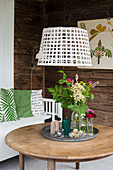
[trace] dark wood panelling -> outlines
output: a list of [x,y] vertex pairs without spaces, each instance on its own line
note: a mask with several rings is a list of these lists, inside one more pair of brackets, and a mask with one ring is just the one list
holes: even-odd
[[[20,4],[20,6],[18,5],[16,5],[16,8],[18,6],[18,8],[22,10],[21,8],[21,4],[22,6],[25,5],[25,9],[27,6],[30,7],[29,10],[31,9],[32,12],[32,8],[36,8],[33,10],[37,9],[37,13],[41,14],[43,11],[42,5],[41,1],[37,0],[16,0],[15,3],[16,4]],[[25,10],[24,7],[23,10]]]
[[[76,26],[78,20],[96,19],[103,18],[107,18],[109,12],[110,17],[113,17],[113,1],[111,0],[99,0],[101,1],[95,0],[91,0],[93,1],[88,0],[84,1],[85,0],[69,0],[71,1],[65,0],[66,2],[65,1],[66,6],[65,11],[65,17],[66,21],[65,25],[68,26]],[[48,0],[48,2],[46,2],[46,11],[48,18],[48,26],[63,26],[64,24],[64,0],[55,0],[57,1]]]
[[[65,4],[66,10],[84,9],[85,10],[90,8],[88,7],[93,7],[94,11],[96,7],[97,9],[99,5],[99,7],[103,5],[104,5],[104,10],[106,7],[107,6],[110,10],[111,8],[110,4],[111,6],[113,2],[112,0],[88,0],[85,1],[83,0],[65,0]],[[64,0],[58,0],[54,1],[52,0],[48,0],[46,3],[46,13],[53,13],[57,11],[62,12],[60,11],[64,9]]]
[[43,76],[42,67],[37,67],[37,61],[34,57],[34,66],[33,73],[31,70],[31,64],[33,55],[31,52],[29,55],[28,51],[28,47],[32,49],[36,49],[38,50],[39,48],[41,37],[43,26],[43,3],[36,0],[15,0],[15,20],[14,45],[15,58],[14,59],[14,79],[15,89],[31,89],[31,72],[32,72],[32,88],[35,89],[42,89],[42,74]]
[[[43,9],[42,5],[43,7],[42,3],[39,2],[35,0],[34,1],[30,0],[32,1],[25,1],[27,0],[22,1],[20,0],[16,0],[15,7],[16,11],[19,10],[17,11],[25,12],[27,14],[28,13],[29,14],[33,14],[34,12],[35,16],[37,14],[41,16],[42,16],[43,10]],[[31,9],[32,7],[32,11]]]
[[[30,90],[31,88],[31,75],[29,74],[17,74],[16,73],[14,82],[15,84],[15,89],[20,90],[27,90],[25,89]],[[32,85],[33,85],[32,89],[34,90],[38,89],[36,90],[41,89],[42,89],[42,74],[40,73],[38,74],[33,74],[32,77]]]

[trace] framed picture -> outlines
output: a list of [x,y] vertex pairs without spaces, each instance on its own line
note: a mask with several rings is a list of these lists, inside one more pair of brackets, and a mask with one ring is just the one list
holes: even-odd
[[78,27],[81,28],[86,29],[88,32],[89,39],[91,52],[92,58],[92,67],[88,67],[91,69],[91,68],[104,69],[113,69],[113,18],[109,19],[111,20],[103,19],[89,20],[79,21],[78,22]]

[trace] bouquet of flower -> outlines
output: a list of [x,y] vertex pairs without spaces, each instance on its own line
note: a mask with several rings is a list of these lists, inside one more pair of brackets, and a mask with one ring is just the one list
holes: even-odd
[[61,107],[63,108],[67,108],[72,110],[72,116],[71,123],[73,131],[69,133],[69,136],[72,137],[76,138],[86,134],[91,135],[93,134],[93,120],[92,118],[96,117],[93,110],[89,109],[88,104],[88,102],[93,100],[94,99],[94,95],[91,93],[91,89],[95,87],[99,82],[92,83],[92,81],[87,82],[89,83],[85,83],[82,81],[78,82],[78,75],[75,76],[75,82],[69,78],[67,78],[67,75],[61,70],[58,72],[62,73],[63,76],[62,77],[55,86],[55,88],[49,88],[48,90],[51,92],[56,103],[61,103]]
[[[94,99],[94,95],[91,93],[90,94],[91,88],[94,88],[99,82],[92,83],[92,81],[89,81],[87,84],[82,81],[78,82],[78,75],[75,76],[75,82],[69,78],[68,79],[66,75],[63,70],[58,71],[63,74],[63,78],[58,81],[58,84],[55,85],[55,88],[49,88],[47,89],[51,92],[56,103],[61,103],[61,107],[71,109],[71,110],[76,112],[79,116],[80,118],[81,116],[81,114],[86,113],[89,108],[88,107],[88,102],[93,100]],[[88,115],[87,113],[86,117]]]

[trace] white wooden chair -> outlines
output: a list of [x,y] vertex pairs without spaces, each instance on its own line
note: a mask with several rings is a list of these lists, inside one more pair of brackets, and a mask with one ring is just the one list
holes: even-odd
[[59,103],[55,103],[55,100],[47,98],[43,98],[43,102],[44,114],[51,115],[52,117],[52,121],[56,120],[55,119],[55,116],[59,116],[57,117],[61,118],[61,122],[62,120],[62,111],[61,104]]

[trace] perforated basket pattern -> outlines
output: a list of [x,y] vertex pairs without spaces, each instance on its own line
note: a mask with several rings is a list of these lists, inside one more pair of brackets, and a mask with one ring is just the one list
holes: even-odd
[[89,43],[88,34],[86,30],[80,28],[70,27],[55,27],[51,28],[44,28],[43,30],[41,43],[39,52],[36,56],[36,57],[38,60],[38,65],[42,65],[55,66],[53,65],[60,66],[91,66],[91,61]]

